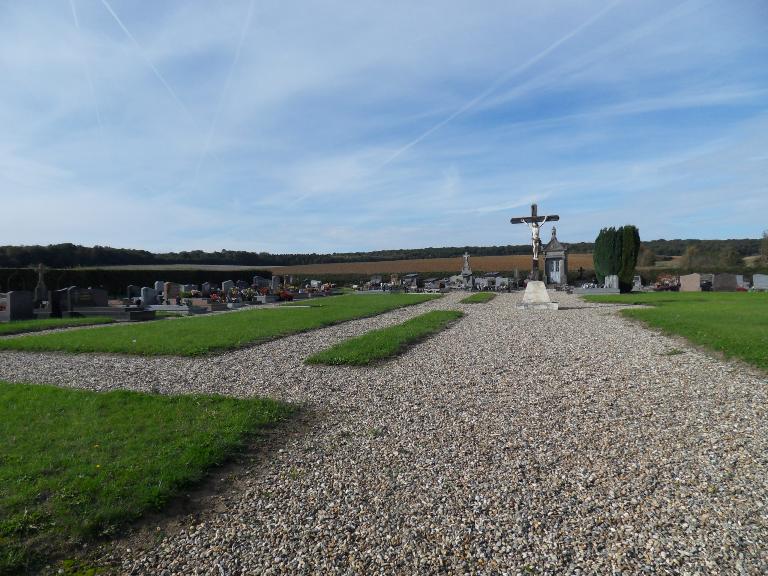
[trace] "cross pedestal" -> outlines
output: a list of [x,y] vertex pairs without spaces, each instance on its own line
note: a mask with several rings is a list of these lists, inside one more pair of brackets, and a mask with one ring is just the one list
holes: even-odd
[[541,281],[529,281],[521,302],[515,308],[526,309],[542,309],[557,310],[559,306],[557,302],[551,302],[545,283]]

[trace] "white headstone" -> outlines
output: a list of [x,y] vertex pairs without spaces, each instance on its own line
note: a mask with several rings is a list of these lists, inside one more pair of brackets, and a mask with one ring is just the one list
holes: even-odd
[[157,294],[161,294],[164,290],[164,286],[165,282],[163,281],[156,281],[154,284],[154,289]]
[[604,288],[619,289],[619,280],[618,275],[609,275],[605,277]]
[[768,290],[768,275],[764,274],[753,274],[753,288],[757,290]]
[[143,306],[153,305],[157,303],[157,298],[155,290],[146,286],[141,289],[141,301]]
[[234,282],[230,280],[227,280],[222,283],[222,290],[225,296],[229,294],[231,290],[234,286]]

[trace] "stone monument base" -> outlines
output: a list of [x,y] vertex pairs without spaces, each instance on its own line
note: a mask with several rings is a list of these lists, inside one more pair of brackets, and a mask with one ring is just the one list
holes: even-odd
[[541,309],[558,310],[558,303],[551,302],[545,283],[541,281],[529,281],[526,288],[522,301],[515,308],[524,309]]

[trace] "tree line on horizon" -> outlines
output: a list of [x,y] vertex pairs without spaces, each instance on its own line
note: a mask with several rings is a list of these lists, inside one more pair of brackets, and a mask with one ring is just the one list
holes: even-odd
[[[474,256],[494,256],[530,254],[530,244],[495,246],[436,247],[323,254],[273,254],[266,252],[232,251],[226,250],[207,252],[201,250],[159,253],[142,250],[98,246],[89,247],[68,243],[43,246],[0,246],[0,268],[23,268],[40,264],[53,268],[65,268],[111,266],[185,264],[205,264],[250,266],[254,267],[355,262],[444,258],[461,256],[465,251]],[[732,260],[766,252],[766,239],[701,240],[695,239],[654,240],[642,242],[639,265],[653,265],[656,259],[663,259],[674,256],[691,256],[692,262],[725,257]],[[594,253],[595,242],[568,243],[569,253]]]

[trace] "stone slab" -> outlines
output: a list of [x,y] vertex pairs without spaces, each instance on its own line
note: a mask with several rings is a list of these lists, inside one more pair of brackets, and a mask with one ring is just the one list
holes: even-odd
[[573,291],[574,294],[583,295],[595,295],[616,294],[620,294],[620,290],[617,288],[575,288]]

